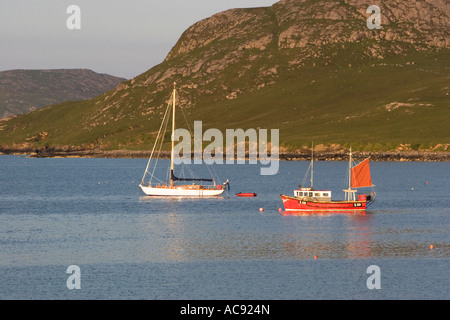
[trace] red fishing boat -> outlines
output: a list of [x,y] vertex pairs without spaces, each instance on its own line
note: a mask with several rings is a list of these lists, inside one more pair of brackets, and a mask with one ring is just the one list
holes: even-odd
[[[305,178],[311,169],[311,187],[303,188],[300,184],[299,189],[293,191],[295,195],[291,196],[280,194],[286,211],[302,211],[306,212],[323,211],[364,211],[370,204],[374,202],[376,194],[373,190],[374,185],[372,183],[370,171],[370,159],[368,158],[353,167],[352,153],[350,148],[349,163],[349,177],[348,179],[349,185],[348,189],[343,190],[345,194],[344,200],[331,200],[331,190],[317,190],[313,188],[313,156]],[[371,186],[372,192],[359,194],[357,188],[365,188]]]

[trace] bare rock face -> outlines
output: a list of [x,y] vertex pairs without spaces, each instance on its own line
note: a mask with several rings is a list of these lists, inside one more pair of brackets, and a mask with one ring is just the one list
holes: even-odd
[[[371,14],[367,12],[367,1],[361,0],[330,1],[288,0],[281,0],[270,8],[234,9],[222,12],[196,23],[186,30],[164,60],[167,67],[164,71],[148,72],[144,81],[147,85],[153,83],[160,88],[179,77],[191,77],[190,80],[212,82],[216,76],[234,65],[240,64],[236,77],[241,78],[252,69],[252,65],[261,58],[266,60],[266,66],[261,66],[260,72],[273,77],[278,73],[264,72],[275,67],[280,56],[288,57],[288,67],[302,67],[306,61],[323,56],[322,50],[325,46],[363,43],[362,54],[371,58],[382,59],[388,54],[400,54],[412,50],[426,50],[430,48],[450,48],[450,5],[444,0],[414,0],[410,1],[396,0],[385,1],[377,0],[370,3],[381,8],[381,30],[370,30],[365,23]],[[259,78],[260,83],[253,84],[258,87],[263,84]],[[271,80],[265,78],[266,84]]]
[[348,0],[344,2],[330,1],[318,1],[311,4],[307,1],[286,0],[274,5],[274,9],[278,6],[280,14],[278,14],[280,23],[288,26],[280,32],[279,46],[291,48],[298,47],[304,47],[310,44],[321,45],[332,42],[351,42],[360,41],[365,39],[395,41],[410,43],[415,43],[420,47],[427,46],[450,47],[449,5],[440,0],[432,1],[372,1],[371,4],[378,5],[381,11],[382,27],[380,31],[372,31],[366,28],[366,20],[371,15],[367,13],[367,1],[359,0]]
[[[303,47],[309,44],[322,44],[333,41],[338,42],[355,41],[363,38],[393,40],[408,42],[413,38],[418,44],[448,48],[450,44],[450,5],[443,0],[423,0],[403,1],[399,0],[383,1],[372,1],[371,4],[380,6],[382,18],[382,29],[378,32],[371,32],[366,26],[366,20],[371,15],[367,13],[367,1],[363,0],[329,1],[283,0],[269,8],[251,9],[235,9],[223,12],[195,24],[186,31],[169,54],[165,60],[169,60],[175,56],[204,47],[213,42],[222,42],[227,39],[259,42],[255,47],[265,49],[276,34],[278,48],[286,48]],[[278,30],[269,28],[276,26]],[[347,37],[353,35],[352,39]]]

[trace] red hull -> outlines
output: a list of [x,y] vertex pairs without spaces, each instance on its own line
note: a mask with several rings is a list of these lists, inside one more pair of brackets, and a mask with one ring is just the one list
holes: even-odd
[[282,201],[286,211],[366,211],[367,202],[366,200],[358,201],[309,201],[301,200],[297,198],[284,195],[281,195]]
[[236,195],[236,196],[243,197],[255,197],[258,195],[255,193],[239,193],[237,194]]

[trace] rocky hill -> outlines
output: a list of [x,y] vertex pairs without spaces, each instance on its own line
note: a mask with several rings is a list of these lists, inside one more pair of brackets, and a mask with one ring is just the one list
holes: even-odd
[[90,70],[82,69],[54,69],[52,70],[12,70],[0,72],[0,118],[21,114],[50,105],[65,101],[69,101],[90,99],[114,88],[121,82],[126,80],[126,79],[104,74],[96,73]]
[[370,1],[381,8],[381,29],[368,29],[367,24],[367,2],[360,0],[282,0],[270,7],[227,10],[196,23],[185,31],[162,63],[131,80],[123,82],[114,89],[88,101],[61,104],[0,123],[0,139],[7,146],[46,146],[69,145],[109,150],[126,149],[147,149],[151,146],[174,81],[179,89],[179,104],[184,111],[180,117],[203,121],[203,128],[279,128],[282,147],[286,150],[295,150],[311,144],[350,146],[357,150],[366,151],[405,149],[447,149],[450,142],[449,122],[450,66],[450,10],[446,0],[384,1]]

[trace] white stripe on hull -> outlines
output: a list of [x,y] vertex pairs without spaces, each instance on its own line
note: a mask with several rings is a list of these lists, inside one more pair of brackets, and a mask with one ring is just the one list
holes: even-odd
[[316,209],[285,209],[285,211],[290,212],[294,212],[305,211],[309,212],[326,211],[332,212],[347,211],[365,211],[365,208],[349,208],[345,209],[343,208],[325,209],[318,208]]

